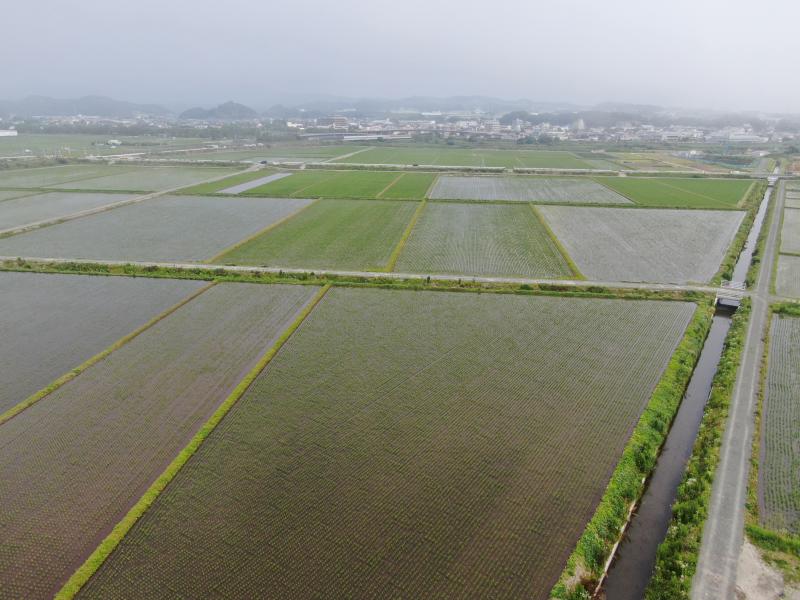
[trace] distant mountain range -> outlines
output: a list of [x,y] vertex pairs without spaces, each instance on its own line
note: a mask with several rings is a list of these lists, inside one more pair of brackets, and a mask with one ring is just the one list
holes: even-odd
[[259,117],[259,113],[250,107],[231,101],[229,101],[210,109],[204,109],[200,107],[194,107],[182,112],[179,116],[180,119],[213,120],[239,120],[254,119]]
[[79,115],[129,118],[141,115],[166,116],[172,113],[166,108],[156,104],[140,104],[117,100],[101,96],[87,96],[75,99],[60,99],[43,96],[29,96],[19,101],[0,100],[0,116],[32,117],[37,116],[75,116]]
[[43,96],[29,96],[21,100],[0,100],[0,118],[26,118],[38,116],[89,116],[127,118],[150,116],[195,120],[237,121],[263,117],[283,119],[324,117],[333,114],[347,114],[355,117],[388,118],[403,112],[410,116],[426,113],[450,113],[482,111],[490,115],[506,115],[503,122],[509,122],[518,117],[533,122],[545,120],[553,124],[568,123],[582,117],[587,125],[629,121],[666,122],[689,124],[704,122],[720,125],[737,123],[760,118],[756,113],[728,113],[715,111],[666,109],[658,106],[626,103],[605,103],[589,106],[555,102],[540,102],[527,99],[508,100],[484,96],[456,96],[443,98],[418,96],[397,99],[379,98],[352,98],[316,95],[304,98],[294,97],[284,104],[276,104],[261,112],[249,106],[231,101],[209,108],[195,107],[179,112],[158,104],[146,104],[123,101],[101,96],[87,96],[75,99],[60,99]]

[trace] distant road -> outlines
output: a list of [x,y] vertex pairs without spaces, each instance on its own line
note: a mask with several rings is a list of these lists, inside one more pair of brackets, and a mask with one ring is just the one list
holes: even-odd
[[770,299],[769,289],[771,269],[775,255],[784,201],[783,194],[775,189],[773,215],[756,286],[751,294],[752,304],[751,318],[743,349],[743,357],[733,394],[721,449],[721,456],[713,484],[708,517],[704,529],[697,570],[692,584],[692,600],[730,600],[736,597],[735,591],[738,562],[744,534],[744,515],[754,423],[754,412],[759,385],[763,340]]

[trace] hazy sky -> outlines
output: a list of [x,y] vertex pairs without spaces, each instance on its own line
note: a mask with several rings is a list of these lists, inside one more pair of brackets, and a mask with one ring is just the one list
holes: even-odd
[[618,101],[689,107],[800,112],[800,76],[796,67],[800,51],[800,0],[660,0],[498,0],[478,2],[467,0],[280,0],[10,0],[4,6],[4,26],[0,41],[0,98],[20,98],[31,93],[67,97],[98,93],[121,99],[167,103],[208,104],[233,99],[261,107],[274,101],[313,94],[365,97],[476,95],[583,103]]

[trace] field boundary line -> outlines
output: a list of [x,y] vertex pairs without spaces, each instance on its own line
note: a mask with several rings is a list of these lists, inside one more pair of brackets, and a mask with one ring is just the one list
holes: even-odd
[[[327,183],[330,179],[335,178],[338,173],[338,170],[319,170],[333,174],[328,178],[322,180],[310,183],[296,190],[289,195],[290,198],[296,198],[302,192],[316,185],[323,183]],[[323,196],[317,196],[317,198],[321,198]],[[313,170],[308,172],[314,172]]]
[[164,490],[241,397],[318,304],[330,288],[331,284],[325,284],[298,314],[294,320],[274,343],[269,347],[256,364],[244,377],[189,442],[150,486],[135,504],[56,594],[54,600],[71,600],[89,580],[116,548],[126,535]]
[[427,200],[423,199],[419,204],[409,222],[400,239],[394,249],[385,267],[385,271],[389,272],[393,272],[400,255],[406,244],[406,243],[417,223],[421,214],[427,205]]
[[[711,201],[715,204],[724,204],[719,200],[705,194],[700,193],[685,189],[675,185],[672,185],[668,183],[663,181],[659,181],[658,183],[663,186],[668,188],[673,189],[685,194],[694,196],[705,199]],[[743,195],[737,202],[735,206],[738,207],[739,204],[745,196]],[[749,191],[753,184],[746,190]]]
[[754,187],[758,182],[758,180],[754,180],[736,204],[736,208],[742,208],[745,204]]
[[403,177],[408,173],[406,172],[402,172],[396,177],[376,195],[375,195],[374,199],[381,199],[384,193],[385,193],[399,181]]
[[336,156],[330,158],[321,162],[325,163],[332,163],[339,160],[351,157],[369,150],[377,149],[373,146],[368,146],[356,151]]
[[440,174],[438,174],[434,173],[434,176],[425,193],[422,200],[426,200],[430,199],[430,195],[433,189],[438,181]]
[[549,225],[541,212],[534,203],[528,203],[533,213],[564,260],[572,273],[574,278],[580,280],[586,280],[586,278],[582,273],[568,252]]
[[651,393],[646,404],[629,437],[592,516],[579,536],[558,580],[549,597],[561,599],[593,597],[603,580],[618,542],[623,536],[631,513],[630,506],[638,503],[646,489],[647,478],[651,475],[672,423],[681,404],[711,327],[714,309],[712,302],[704,301],[696,303],[696,308]]
[[8,421],[26,409],[52,393],[79,375],[117,350],[179,309],[216,284],[215,281],[210,283],[193,292],[174,305],[163,311],[139,327],[119,339],[111,345],[88,359],[84,362],[61,376],[50,384],[4,412],[0,416],[0,426]]
[[319,201],[319,199],[313,199],[310,202],[262,229],[250,235],[230,246],[224,249],[204,262],[204,264],[213,264],[217,261],[221,260],[225,255],[281,225],[305,210]]

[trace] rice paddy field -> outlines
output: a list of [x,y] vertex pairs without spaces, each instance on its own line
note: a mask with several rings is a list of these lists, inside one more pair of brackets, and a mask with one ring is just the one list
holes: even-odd
[[640,205],[657,207],[717,209],[734,209],[739,207],[746,194],[754,182],[748,179],[679,178],[667,177],[662,178],[646,177],[596,177],[598,181]]
[[65,165],[4,170],[0,172],[0,187],[13,188],[42,188],[62,184],[69,184],[73,187],[80,187],[78,182],[100,177],[105,177],[123,174],[132,170],[130,166],[109,165],[104,163],[93,164]]
[[70,275],[0,272],[0,295],[2,302],[0,313],[0,390],[0,415],[139,327],[201,287],[203,282],[115,277],[111,278]]
[[234,168],[183,166],[152,166],[135,168],[119,174],[82,180],[76,183],[71,182],[58,184],[50,187],[61,189],[100,190],[161,191],[195,184],[202,181],[235,173],[238,170]]
[[[476,597],[545,599],[594,509],[626,442],[693,313],[692,303],[340,288],[333,287],[81,591],[80,598],[199,597],[212,592],[221,597]],[[39,572],[52,569],[46,547],[28,569],[13,572],[31,586]],[[39,469],[29,472],[22,456],[25,486],[43,487]],[[56,532],[70,523],[51,525]]]
[[202,140],[190,138],[173,139],[151,136],[111,136],[123,143],[120,147],[107,146],[109,136],[78,134],[36,134],[22,133],[17,136],[0,138],[0,157],[25,156],[55,156],[71,158],[80,158],[90,155],[102,155],[141,152],[155,152],[197,146]]
[[399,172],[383,171],[312,170],[296,171],[285,178],[245,191],[243,195],[274,197],[335,198],[369,199],[374,198],[413,199],[422,199],[433,182],[436,175],[429,173]]
[[367,147],[352,145],[298,146],[277,144],[270,147],[234,149],[235,148],[176,154],[175,158],[184,158],[192,160],[225,160],[259,162],[263,160],[274,162],[321,162],[362,150]]
[[786,255],[779,255],[777,261],[777,267],[775,287],[777,295],[788,297],[800,298],[800,256]]
[[215,263],[271,266],[276,267],[322,269],[384,270],[419,204],[415,202],[404,202],[349,200],[320,200],[288,220],[216,259]]
[[661,210],[556,206],[539,206],[539,210],[582,273],[590,279],[605,281],[637,281],[671,283],[707,282],[716,274],[745,214],[739,211]]
[[236,173],[237,168],[186,166],[152,166],[112,165],[104,164],[74,164],[46,167],[38,167],[0,171],[0,187],[11,188],[48,188],[66,190],[82,190],[147,192],[165,190],[197,183],[209,179]]
[[0,256],[25,257],[158,261],[204,261],[306,206],[311,201],[295,199],[220,198],[185,196],[163,196],[28,232],[0,239]]
[[134,196],[123,194],[47,192],[0,201],[0,231],[36,223],[49,221],[66,217],[80,212],[113,204],[133,198]]
[[464,166],[520,168],[569,168],[588,169],[593,167],[571,152],[480,148],[443,148],[419,146],[413,147],[397,147],[372,148],[345,158],[337,159],[331,162],[366,164],[429,165],[434,166]]
[[395,270],[404,273],[473,275],[520,277],[571,278],[573,274],[566,261],[529,205],[500,204],[496,205],[444,203],[428,203],[423,210],[400,255]]
[[31,195],[35,192],[28,190],[0,190],[0,202],[7,200],[21,197],[27,195]]
[[566,202],[608,204],[632,204],[629,199],[588,178],[543,177],[471,176],[440,176],[431,190],[430,199],[480,200],[485,201],[501,200],[505,201]]
[[0,426],[0,529],[4,537],[0,549],[0,598],[51,598],[70,574],[89,554],[189,440],[317,291],[309,286],[269,286],[253,284],[219,284],[207,290],[69,382]]
[[800,318],[775,314],[772,319],[770,334],[770,348],[763,409],[761,464],[759,471],[760,513],[762,524],[771,529],[796,535],[800,534],[800,480],[797,475],[800,464],[800,394]]
[[783,212],[783,223],[781,233],[780,251],[784,253],[800,254],[800,210],[791,208],[785,208]]

